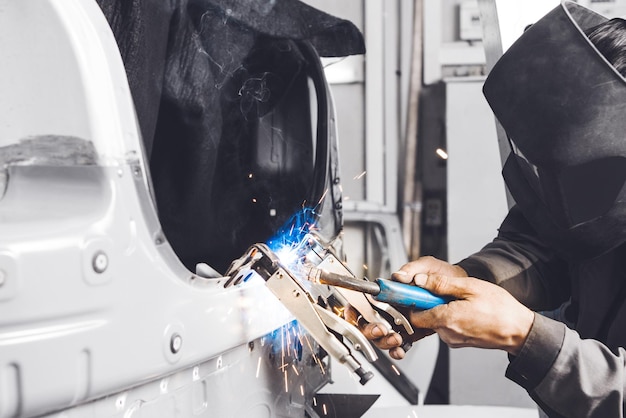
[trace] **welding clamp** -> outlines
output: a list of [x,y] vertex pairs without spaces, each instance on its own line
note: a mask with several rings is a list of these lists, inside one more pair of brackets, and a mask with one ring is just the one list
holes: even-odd
[[254,244],[241,258],[234,261],[226,272],[227,280],[224,286],[226,287],[238,284],[246,280],[255,273],[265,280],[266,287],[272,292],[325,351],[340,363],[345,365],[359,377],[361,384],[364,384],[373,377],[373,373],[364,369],[349,349],[338,336],[345,337],[351,344],[354,349],[361,352],[369,362],[373,362],[377,360],[377,355],[370,343],[357,328],[335,313],[345,308],[346,301],[331,288],[303,282],[284,266],[276,255],[266,244]]
[[[289,247],[289,251],[298,261],[287,263],[265,244],[255,244],[240,258],[233,261],[226,273],[227,279],[225,287],[236,285],[246,280],[255,273],[265,280],[265,284],[320,345],[333,357],[358,375],[363,384],[372,377],[371,372],[366,372],[352,355],[351,351],[343,342],[343,336],[350,342],[355,350],[362,352],[368,361],[375,362],[378,356],[370,343],[357,328],[360,321],[380,324],[400,334],[403,341],[402,349],[409,351],[414,330],[406,317],[398,308],[428,309],[448,301],[418,287],[380,279],[371,282],[365,278],[359,280],[339,258],[331,244],[322,245],[322,240],[313,233],[309,233],[293,247]],[[357,313],[348,317],[347,312]]]

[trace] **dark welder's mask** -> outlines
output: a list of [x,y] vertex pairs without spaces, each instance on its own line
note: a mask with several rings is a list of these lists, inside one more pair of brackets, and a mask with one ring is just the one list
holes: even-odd
[[579,259],[595,257],[626,241],[626,107],[626,81],[596,48],[585,34],[587,30],[607,21],[604,17],[572,2],[565,1],[527,30],[498,61],[489,75],[483,89],[486,99],[508,135],[512,150],[503,170],[506,183],[516,202],[532,225],[545,240],[566,256]]

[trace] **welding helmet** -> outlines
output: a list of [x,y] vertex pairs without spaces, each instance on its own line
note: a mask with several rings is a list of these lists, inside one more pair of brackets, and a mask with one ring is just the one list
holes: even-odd
[[503,168],[505,181],[515,201],[531,224],[546,242],[571,259],[593,258],[614,248],[626,240],[626,98],[626,81],[596,48],[584,33],[608,19],[570,1],[565,1],[525,31],[497,62],[484,84],[483,92],[495,115],[507,133],[512,150]]

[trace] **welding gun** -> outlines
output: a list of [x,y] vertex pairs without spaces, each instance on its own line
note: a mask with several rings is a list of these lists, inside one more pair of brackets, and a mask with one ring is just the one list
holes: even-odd
[[345,275],[338,274],[314,267],[309,270],[308,279],[318,283],[349,289],[372,295],[374,299],[395,306],[424,310],[449,302],[450,299],[432,294],[431,292],[420,287],[379,278],[374,281],[364,279],[360,279]]

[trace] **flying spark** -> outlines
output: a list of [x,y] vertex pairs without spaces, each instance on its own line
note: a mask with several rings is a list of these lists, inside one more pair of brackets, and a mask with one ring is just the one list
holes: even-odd
[[328,191],[328,189],[326,189],[320,198],[318,202],[318,205],[322,205],[321,204],[325,197]]
[[256,374],[256,378],[258,378],[260,373],[261,361],[262,360],[261,356],[259,356],[257,366]]
[[391,366],[395,373],[399,376],[401,375],[400,371],[398,370],[396,366],[392,364],[392,366]]

